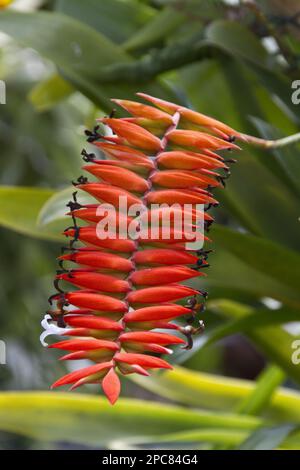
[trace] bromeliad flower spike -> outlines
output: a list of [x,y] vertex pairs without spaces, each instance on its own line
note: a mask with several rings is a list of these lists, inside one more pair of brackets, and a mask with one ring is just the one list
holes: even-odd
[[[193,233],[198,242],[209,241],[205,233],[213,221],[207,210],[217,204],[210,191],[222,185],[229,174],[228,164],[234,160],[224,158],[217,152],[238,149],[234,138],[243,138],[240,134],[221,122],[183,107],[139,92],[139,97],[151,105],[125,100],[112,100],[131,115],[125,118],[105,117],[93,131],[86,131],[88,142],[96,146],[107,159],[100,159],[93,153],[82,150],[83,159],[88,163],[82,168],[95,178],[92,182],[81,176],[75,184],[74,200],[68,203],[73,223],[64,233],[71,241],[59,258],[60,267],[54,283],[57,292],[48,299],[55,307],[47,313],[43,323],[47,330],[44,337],[50,332],[71,338],[54,343],[48,347],[68,351],[62,360],[91,360],[94,364],[70,373],[56,381],[52,387],[70,384],[72,389],[91,383],[101,384],[103,391],[113,405],[120,395],[119,374],[139,374],[147,376],[150,369],[171,369],[169,363],[159,356],[171,354],[170,345],[180,345],[185,348],[192,348],[192,335],[203,331],[203,323],[199,318],[207,293],[182,283],[205,274],[201,270],[207,266],[208,250],[187,243]],[[142,208],[137,228],[138,237],[120,236],[120,225],[128,229],[134,218],[120,209],[120,197],[129,207],[136,204]],[[99,236],[98,226],[105,216],[98,208],[106,202],[106,216],[116,211],[115,223],[118,233],[108,231],[105,237]],[[164,216],[171,204],[170,220],[174,221],[181,210],[183,217],[189,216],[189,224],[171,228],[167,237],[163,236]],[[96,203],[82,205],[76,199],[80,189],[96,199]],[[142,224],[156,215],[156,230],[154,234]],[[202,216],[204,231],[194,231],[198,216]],[[71,291],[63,291],[62,283],[73,286]],[[100,134],[100,128],[109,129],[109,135]]]

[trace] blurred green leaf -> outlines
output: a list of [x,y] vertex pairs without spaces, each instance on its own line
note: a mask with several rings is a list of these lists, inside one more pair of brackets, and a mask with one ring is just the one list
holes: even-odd
[[[131,61],[130,57],[115,44],[99,32],[81,22],[62,14],[49,12],[21,13],[14,11],[0,12],[0,30],[10,35],[24,46],[34,48],[44,57],[54,62],[63,78],[67,80],[76,88],[101,107],[107,110],[111,109],[110,97],[119,97],[121,93],[128,98],[134,97],[135,92],[140,91],[138,84],[115,83],[99,84],[100,70],[105,66],[117,63],[123,63]],[[143,91],[166,98],[174,97],[174,95],[166,85],[154,82],[143,84]]]
[[155,15],[154,18],[127,40],[123,45],[124,49],[128,51],[133,51],[140,48],[144,48],[154,44],[163,39],[173,32],[186,20],[186,16],[183,12],[171,7],[167,7]]
[[30,101],[35,107],[39,111],[45,111],[50,109],[59,102],[64,99],[68,97],[74,90],[72,86],[65,80],[61,76],[54,74],[45,80],[38,83],[30,92],[28,96]]
[[190,410],[170,405],[136,400],[122,399],[112,407],[104,398],[78,394],[73,396],[62,393],[17,393],[12,392],[0,394],[0,429],[50,441],[69,441],[94,445],[108,444],[114,440],[120,440],[136,437],[140,439],[149,436],[158,436],[162,434],[205,428],[214,428],[252,431],[262,424],[262,420],[256,417],[240,416],[228,413],[216,413],[198,410]]
[[[241,401],[247,399],[253,394],[255,387],[255,382],[247,380],[232,378],[195,371],[179,366],[175,366],[173,370],[163,373],[155,372],[148,378],[140,376],[130,377],[134,382],[158,395],[186,405],[204,407],[217,410],[237,408]],[[274,393],[264,410],[264,414],[272,419],[283,420],[300,423],[300,394],[294,390],[283,388],[278,388]]]
[[[291,97],[291,80],[281,71],[278,63],[275,59],[275,55],[268,53],[266,48],[264,48],[260,40],[251,32],[247,26],[235,21],[219,20],[211,23],[206,30],[206,36],[208,41],[236,59],[241,59],[247,63],[255,74],[260,82],[264,85],[269,92],[277,96],[287,108],[290,116],[293,116],[294,121],[299,123],[299,114],[292,102]],[[246,88],[240,87],[234,90],[244,93],[244,98],[247,99],[247,93]],[[238,77],[235,77],[234,82],[239,81]]]
[[300,254],[295,251],[289,250],[281,246],[266,239],[243,233],[238,232],[221,225],[216,225],[213,229],[213,237],[216,243],[221,249],[225,249],[231,252],[231,253],[251,267],[281,283],[284,290],[284,284],[288,288],[294,288],[297,294],[300,283]]
[[293,80],[287,76],[282,73],[274,73],[274,70],[269,70],[263,69],[252,64],[251,63],[251,67],[261,85],[265,87],[274,99],[282,105],[281,107],[290,118],[298,125],[300,124],[299,112],[296,104],[293,103],[291,97],[291,84]]
[[108,106],[108,97],[96,88],[96,80],[101,66],[120,61],[125,62],[130,58],[108,39],[100,33],[80,22],[63,14],[50,12],[21,13],[13,11],[0,12],[0,30],[10,35],[24,46],[34,48],[44,57],[54,62],[62,76],[68,80],[89,97],[94,99],[100,105]]
[[242,24],[236,21],[218,20],[211,23],[206,30],[206,37],[209,42],[230,54],[251,62],[260,66],[268,68],[271,64],[270,57],[261,43],[253,33]]
[[[279,163],[283,171],[287,176],[290,182],[297,191],[299,196],[300,190],[300,184],[298,176],[300,173],[300,149],[299,145],[293,145],[289,146],[286,146],[279,149],[275,149],[271,152],[275,157]],[[254,124],[257,128],[262,138],[267,139],[274,140],[283,137],[282,133],[279,132],[275,127],[268,123],[258,118],[253,118],[252,120]]]
[[268,406],[272,396],[279,385],[285,380],[286,376],[283,370],[275,365],[271,365],[266,367],[259,376],[256,380],[256,385],[252,393],[247,398],[243,400],[238,404],[237,411],[241,414],[257,415],[261,412]]
[[[71,219],[66,218],[66,214],[69,210],[66,205],[72,198],[72,194],[76,192],[75,188],[71,186],[64,189],[60,191],[55,192],[45,203],[42,207],[37,217],[37,223],[42,226],[46,226],[50,224],[59,221],[63,221],[66,225]],[[81,192],[79,202],[83,204],[94,202],[93,198],[87,194]]]
[[239,450],[271,450],[277,448],[288,436],[291,432],[295,430],[296,426],[289,424],[284,425],[280,425],[275,427],[265,428],[260,429],[256,431],[252,434],[239,446]]
[[[256,329],[274,325],[280,325],[285,323],[298,321],[300,317],[300,310],[293,310],[288,307],[284,307],[276,310],[272,310],[265,308],[257,308],[250,314],[234,320],[225,322],[220,326],[205,334],[200,343],[201,347],[210,345],[223,338],[234,334],[241,333],[246,334]],[[213,310],[217,310],[220,302],[222,306],[223,300],[216,300],[209,303],[209,307]]]
[[[209,290],[211,298],[232,298],[238,300],[239,297],[247,296],[245,301],[250,303],[265,297],[270,297],[278,300],[293,308],[299,308],[299,296],[297,292],[287,287],[282,294],[280,290],[282,284],[255,269],[254,269],[225,249],[217,251],[217,247],[216,250],[210,257],[210,263],[209,276],[202,281],[202,286]],[[229,267],[224,274],[224,266]]]
[[113,63],[115,61],[124,61],[129,60],[128,56],[102,34],[87,26],[79,21],[59,13],[49,12],[20,13],[16,11],[5,11],[0,13],[0,29],[18,41],[28,47],[32,47],[38,51],[41,55],[51,60],[63,71],[72,76],[77,74],[94,79],[96,78],[100,67],[104,65]]
[[[257,327],[246,331],[247,336],[275,363],[283,369],[289,377],[293,379],[296,383],[300,384],[300,367],[292,362],[292,345],[295,340],[300,338],[290,334],[281,327],[274,325],[261,326],[259,324]],[[214,310],[228,318],[233,319],[238,319],[243,318],[255,312],[254,308],[232,301],[224,299],[214,302]]]
[[45,227],[43,227],[37,224],[37,217],[42,207],[49,198],[55,194],[55,191],[43,188],[9,187],[2,186],[0,189],[1,206],[0,211],[0,224],[5,227],[23,234],[49,240],[58,241],[62,239],[62,238],[56,230],[58,229],[57,225]]
[[[247,431],[243,431],[239,430],[237,431],[229,429],[224,430],[222,429],[207,428],[193,431],[187,431],[176,433],[165,434],[156,438],[155,440],[155,444],[159,443],[160,445],[164,444],[164,448],[168,448],[167,444],[182,443],[191,443],[194,449],[196,448],[197,444],[202,443],[216,444],[222,446],[237,446],[251,434]],[[151,439],[144,439],[141,443],[146,444],[153,443],[153,438]],[[138,439],[134,439],[134,443],[140,444]]]
[[141,4],[138,0],[85,0],[83,8],[82,0],[56,0],[55,5],[57,11],[74,18],[88,25],[104,35],[112,41],[119,44],[127,40],[146,23],[152,19],[156,11],[149,6]]

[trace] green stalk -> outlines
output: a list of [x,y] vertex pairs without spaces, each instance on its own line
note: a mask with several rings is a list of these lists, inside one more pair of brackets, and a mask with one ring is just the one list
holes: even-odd
[[256,387],[253,390],[249,395],[241,401],[237,407],[236,411],[241,414],[257,415],[261,412],[267,407],[269,406],[270,400],[273,394],[277,388],[285,379],[286,375],[282,369],[275,365],[269,365],[261,374],[258,379]]
[[294,144],[298,142],[300,142],[300,133],[297,133],[280,139],[274,140],[268,140],[251,136],[246,134],[242,134],[242,137],[246,138],[247,142],[252,145],[266,149],[275,149],[283,147]]

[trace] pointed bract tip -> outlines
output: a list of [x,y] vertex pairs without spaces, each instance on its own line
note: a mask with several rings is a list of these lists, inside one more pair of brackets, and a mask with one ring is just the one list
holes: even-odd
[[107,374],[105,376],[102,382],[102,387],[103,391],[111,404],[112,405],[114,405],[117,400],[118,399],[120,394],[121,388],[120,380],[114,369],[115,368],[111,368]]

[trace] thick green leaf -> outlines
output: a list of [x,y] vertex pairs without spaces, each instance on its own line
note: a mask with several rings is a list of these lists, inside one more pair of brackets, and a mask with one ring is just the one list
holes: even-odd
[[[279,291],[282,284],[252,268],[248,265],[225,249],[222,252],[220,249],[210,256],[211,265],[208,278],[202,281],[201,285],[206,287],[209,292],[210,298],[232,298],[237,300],[239,296],[246,296],[245,302],[250,302],[265,297],[269,297],[274,298],[284,303],[289,306],[299,308],[298,295],[294,290],[286,290],[283,294]],[[225,266],[230,267],[224,272]]]
[[44,57],[54,62],[63,76],[89,97],[94,99],[98,104],[108,107],[108,96],[102,90],[97,91],[96,81],[101,67],[119,61],[125,62],[130,59],[119,48],[103,35],[81,22],[62,14],[50,12],[21,13],[13,11],[5,11],[0,14],[0,30],[10,35],[24,46],[34,48]]
[[[21,13],[14,11],[0,12],[0,31],[7,33],[23,45],[35,49],[44,57],[54,62],[63,78],[67,80],[76,88],[102,108],[108,110],[112,107],[110,101],[110,97],[120,97],[121,94],[127,98],[133,98],[135,93],[141,89],[137,83],[127,84],[122,82],[113,84],[108,83],[100,85],[99,80],[102,68],[111,64],[130,62],[130,57],[123,50],[99,32],[81,22],[62,14],[50,12]],[[174,95],[166,85],[154,82],[143,84],[143,91],[162,97],[174,99]]]
[[270,60],[266,50],[256,36],[252,33],[242,24],[235,21],[217,20],[209,25],[206,30],[206,37],[209,42],[219,47],[231,55],[241,58],[263,67],[268,67]]
[[213,238],[219,247],[227,250],[235,256],[240,259],[250,267],[280,282],[283,286],[286,285],[287,289],[292,288],[298,291],[300,283],[300,254],[295,251],[289,250],[278,244],[274,243],[269,240],[251,235],[238,232],[225,227],[221,225],[216,225],[213,229]]
[[54,106],[59,102],[68,97],[74,90],[72,86],[65,80],[61,76],[54,74],[45,80],[40,82],[30,91],[29,95],[29,99],[38,111],[45,111],[50,109]]
[[[268,326],[258,326],[246,332],[247,336],[275,363],[281,367],[286,373],[290,377],[300,385],[300,370],[297,364],[292,363],[292,343],[300,337],[293,336],[281,327],[273,325]],[[216,301],[216,310],[228,318],[235,319],[243,318],[255,312],[255,309],[245,305],[232,301],[224,300]]]
[[[207,443],[223,446],[238,446],[251,435],[249,432],[240,430],[236,431],[227,429],[226,430],[209,428],[199,430],[176,433],[165,434],[156,438],[154,443],[164,444],[164,448],[167,448],[167,444],[173,443],[191,443],[194,450],[199,443]],[[142,444],[146,444],[153,443],[153,440],[143,439]],[[139,443],[139,440],[134,439],[134,443]]]
[[[71,219],[66,218],[66,214],[69,210],[66,205],[72,198],[72,194],[76,192],[76,189],[73,187],[68,187],[63,190],[55,192],[45,203],[42,207],[38,215],[38,224],[42,226],[46,226],[50,224],[63,221],[65,225],[69,223]],[[89,203],[94,202],[94,199],[90,196],[82,192],[78,196],[78,202],[85,204]]]
[[242,400],[237,407],[237,411],[242,414],[252,414],[256,415],[263,411],[268,405],[270,401],[272,396],[277,388],[286,379],[286,375],[282,369],[274,365],[266,367],[260,375],[257,380],[256,385],[252,393],[246,399]]
[[100,446],[118,440],[136,437],[140,439],[144,437],[204,428],[218,428],[249,431],[253,430],[262,424],[262,420],[255,417],[241,416],[228,413],[218,413],[196,410],[191,410],[169,405],[136,400],[122,399],[112,407],[104,398],[78,394],[73,396],[69,394],[44,392],[36,393],[16,393],[0,393],[0,429],[49,441],[57,441],[61,440]]
[[288,436],[291,432],[295,430],[295,426],[290,424],[281,425],[274,427],[266,428],[262,428],[256,431],[252,434],[239,446],[239,450],[271,450],[276,448],[285,441]]
[[[153,373],[149,378],[138,376],[131,377],[134,381],[143,387],[159,395],[183,404],[217,410],[237,408],[241,401],[248,398],[253,394],[255,387],[255,382],[195,371],[190,370],[176,365],[173,370],[162,373]],[[293,390],[285,388],[278,388],[274,393],[264,411],[265,415],[274,419],[300,423],[300,394]]]
[[21,13],[14,11],[6,11],[0,13],[0,30],[8,34],[26,46],[34,48],[43,56],[52,61],[63,71],[71,75],[76,74],[96,79],[99,72],[99,67],[113,63],[116,61],[125,61],[130,59],[121,50],[102,34],[80,22],[63,14],[50,12]]
[[146,23],[152,19],[155,14],[155,10],[148,6],[142,4],[135,0],[85,0],[83,5],[82,0],[57,0],[55,5],[57,11],[63,13],[80,21],[88,25],[101,33],[115,43],[122,43],[128,39],[140,29]]
[[[296,107],[292,104],[290,88],[291,84],[289,79],[285,74],[285,69],[281,71],[272,54],[268,53],[256,35],[249,30],[245,25],[236,21],[219,20],[210,24],[206,30],[206,36],[208,41],[228,54],[236,59],[241,59],[247,63],[255,74],[259,82],[264,85],[269,92],[278,97],[285,105],[290,117],[292,116],[295,122],[299,123],[299,114]],[[247,98],[247,90],[241,86],[235,89],[237,93],[242,92],[245,100]],[[236,76],[233,83],[235,83],[240,79]]]
[[[298,176],[300,173],[300,145],[292,145],[273,150],[272,152],[279,163],[283,171],[287,176],[290,182],[296,189],[299,196],[300,188],[300,184]],[[253,118],[253,121],[259,132],[262,138],[266,139],[275,140],[284,136],[273,126],[262,120],[257,118]]]
[[[288,424],[283,426],[265,427],[261,428],[251,434],[247,431],[240,431],[207,428],[205,429],[173,433],[160,436],[154,439],[143,439],[140,441],[134,438],[134,443],[144,445],[143,448],[150,443],[155,445],[163,443],[165,448],[171,443],[187,443],[193,446],[193,449],[201,443],[212,444],[218,445],[217,449],[225,450],[237,447],[242,450],[250,449],[254,450],[273,449],[277,447],[283,450],[299,450],[300,438],[299,432],[291,434],[296,427],[292,425]],[[258,441],[261,437],[261,443]],[[270,431],[270,436],[267,435]]]
[[159,41],[165,38],[176,30],[186,19],[185,14],[172,7],[167,7],[155,15],[154,18],[138,31],[123,44],[124,48],[129,51],[133,51],[140,48],[144,48],[154,44]]
[[260,67],[255,66],[255,64],[251,64],[251,68],[256,75],[259,82],[268,90],[271,95],[276,96],[277,100],[283,104],[282,108],[290,118],[291,118],[298,126],[300,122],[298,106],[292,102],[291,97],[291,79],[287,76],[278,73],[274,73],[274,70],[267,70]]
[[[277,310],[272,310],[260,308],[256,309],[252,313],[237,319],[225,323],[209,332],[202,337],[200,343],[201,347],[209,345],[227,336],[239,333],[243,333],[246,334],[256,329],[274,325],[280,325],[285,323],[298,321],[300,317],[300,310],[294,310],[287,307],[284,307]],[[218,310],[218,306],[223,304],[222,300],[217,300],[209,303],[209,307],[213,310]]]
[[14,187],[8,187],[2,186],[0,189],[0,198],[1,202],[0,207],[0,224],[5,227],[23,234],[49,240],[58,241],[62,239],[59,233],[57,224],[45,226],[37,225],[37,218],[42,207],[49,198],[55,194],[54,190],[42,188]]

